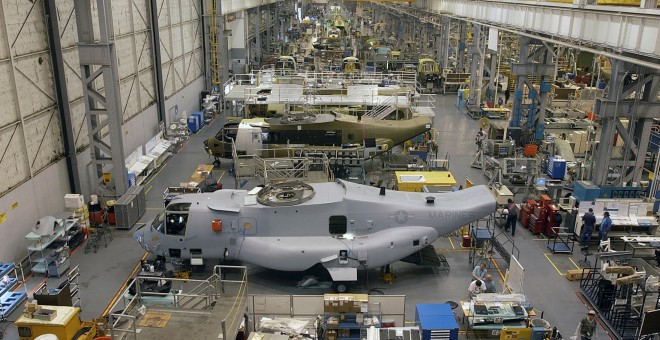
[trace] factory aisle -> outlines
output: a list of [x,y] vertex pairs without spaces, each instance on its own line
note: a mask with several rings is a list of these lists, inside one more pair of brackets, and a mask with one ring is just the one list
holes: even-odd
[[[519,261],[525,269],[524,292],[537,311],[544,312],[543,318],[558,328],[565,338],[574,334],[578,321],[585,317],[589,309],[579,298],[579,281],[568,281],[564,276],[566,269],[577,269],[576,263],[583,257],[577,247],[573,255],[551,253],[546,246],[548,239],[537,237],[518,225],[515,238],[515,245],[520,251]],[[476,184],[488,184],[488,179],[479,170],[470,166],[476,152],[475,136],[479,129],[478,120],[472,119],[463,111],[456,109],[456,94],[437,95],[435,125],[440,133],[439,156],[448,152],[451,156],[450,169],[460,184],[464,177],[470,177]],[[524,199],[521,191],[515,198],[516,203],[521,203]],[[468,263],[468,253],[458,253],[460,258]],[[600,327],[598,331],[601,338],[606,337],[604,328]],[[413,294],[407,293],[409,302],[417,298]],[[470,274],[466,269],[458,269],[465,272],[466,281]],[[505,272],[505,264],[501,261],[500,268]],[[457,283],[467,286],[460,278]],[[452,275],[458,273],[452,266]],[[419,296],[419,301],[425,301],[423,296]],[[449,255],[445,254],[449,261],[453,260]],[[442,303],[445,295],[437,301]],[[461,241],[456,239],[453,244],[457,244]],[[493,273],[493,268],[488,271]],[[502,233],[501,238],[505,237]]]

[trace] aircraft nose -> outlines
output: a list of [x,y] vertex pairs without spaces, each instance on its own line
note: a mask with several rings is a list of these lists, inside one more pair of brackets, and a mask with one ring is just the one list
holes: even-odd
[[144,230],[141,230],[144,228],[140,227],[133,235],[134,239],[140,244],[140,246],[146,250],[147,250],[146,244],[145,243]]

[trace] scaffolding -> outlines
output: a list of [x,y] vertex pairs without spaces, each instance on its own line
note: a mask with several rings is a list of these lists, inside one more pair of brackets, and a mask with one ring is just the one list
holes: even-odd
[[632,252],[623,251],[621,252],[608,252],[595,254],[596,258],[593,267],[584,269],[580,283],[580,290],[599,315],[601,319],[608,327],[617,339],[638,339],[644,312],[650,310],[657,310],[660,306],[660,298],[658,292],[658,271],[646,262],[640,259],[632,257]]
[[[518,258],[520,253],[513,240],[503,229],[503,224],[500,220],[505,217],[499,211],[495,213],[474,222],[469,225],[469,234],[472,239],[469,256],[469,263],[473,267],[480,263],[486,263],[488,266],[498,260],[502,260],[509,266],[512,255]],[[497,226],[501,228],[494,228]]]
[[220,16],[219,16],[217,11],[218,7],[217,4],[221,0],[208,0],[208,7],[210,20],[209,21],[209,43],[210,51],[209,49],[210,56],[211,82],[212,87],[221,86],[221,68],[219,52],[219,29],[218,20],[225,20]]

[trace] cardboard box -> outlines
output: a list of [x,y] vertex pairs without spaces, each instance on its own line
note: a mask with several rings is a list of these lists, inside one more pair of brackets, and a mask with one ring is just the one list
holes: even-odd
[[338,301],[325,300],[324,303],[324,312],[329,313],[336,313],[339,304]]
[[327,326],[332,327],[338,327],[339,323],[339,319],[336,317],[329,317],[326,321]]
[[590,269],[570,269],[572,270],[567,270],[565,275],[568,280],[571,281],[578,280],[586,277],[590,271]]
[[350,330],[348,329],[340,329],[338,335],[340,337],[349,337],[350,335]]

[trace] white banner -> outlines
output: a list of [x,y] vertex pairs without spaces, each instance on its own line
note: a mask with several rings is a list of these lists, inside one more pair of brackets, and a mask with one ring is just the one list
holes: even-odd
[[499,30],[494,28],[489,28],[488,41],[487,46],[489,50],[498,51],[498,36]]

